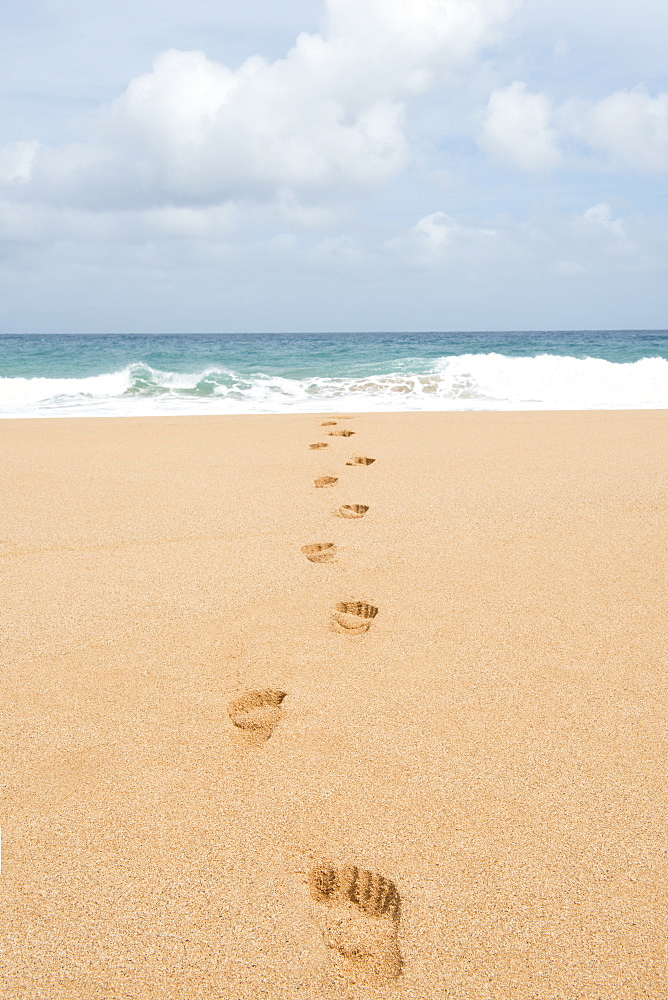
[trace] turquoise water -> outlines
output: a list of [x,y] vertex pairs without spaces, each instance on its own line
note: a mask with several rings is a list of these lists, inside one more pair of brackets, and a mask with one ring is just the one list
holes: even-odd
[[0,336],[0,416],[19,416],[253,412],[421,409],[635,408],[668,406],[668,331],[580,331],[543,333],[479,333],[203,335]]

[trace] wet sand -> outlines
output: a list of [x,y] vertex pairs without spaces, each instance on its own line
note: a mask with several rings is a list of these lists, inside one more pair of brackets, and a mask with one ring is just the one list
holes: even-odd
[[0,615],[2,620],[0,779],[3,866],[0,887],[0,993],[9,1000],[247,1000],[401,1000],[652,999],[668,996],[668,676],[667,607],[668,412],[361,414],[326,427],[327,415],[1,421]]

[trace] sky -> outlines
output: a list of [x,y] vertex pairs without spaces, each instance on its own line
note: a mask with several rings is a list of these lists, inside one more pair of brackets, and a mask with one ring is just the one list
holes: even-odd
[[665,0],[328,0],[114,0],[5,0],[0,8],[0,333],[23,333],[614,329],[668,328],[668,89],[665,54],[668,8]]

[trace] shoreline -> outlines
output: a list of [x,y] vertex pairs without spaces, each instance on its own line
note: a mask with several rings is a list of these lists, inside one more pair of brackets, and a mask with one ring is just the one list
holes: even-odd
[[[350,412],[330,428],[331,413],[172,416],[7,418],[0,425],[3,455],[0,599],[6,643],[6,711],[1,730],[3,860],[1,926],[7,949],[0,963],[12,998],[137,998],[416,1000],[453,995],[465,1000],[654,998],[666,988],[665,905],[668,782],[665,768],[666,640],[665,613],[668,413],[664,410],[534,411]],[[327,944],[326,905],[309,893],[309,872],[349,866],[381,876],[402,898],[397,940],[403,965],[378,986],[363,979]],[[254,724],[255,744],[229,712],[248,691],[288,693]],[[338,608],[357,604],[377,610],[350,634]],[[312,562],[303,546],[335,545],[332,561]],[[368,507],[360,517],[337,516],[346,504]],[[368,467],[346,465],[356,455],[375,459]]]
[[497,409],[399,410],[395,409],[381,410],[347,410],[339,409],[306,411],[294,410],[266,413],[137,413],[60,414],[29,416],[0,416],[0,424],[40,420],[50,424],[54,420],[178,420],[182,419],[207,420],[245,419],[255,417],[325,418],[340,415],[342,419],[349,417],[406,417],[417,416],[436,417],[463,416],[469,414],[520,416],[531,414],[542,415],[601,413],[640,414],[668,414],[668,405],[661,407],[654,406],[638,407],[603,406],[585,409],[575,407],[522,409],[516,410],[511,409],[501,410]]
[[0,422],[20,421],[85,420],[130,420],[153,419],[170,420],[180,418],[215,419],[226,418],[266,417],[325,417],[343,414],[350,416],[405,416],[423,414],[429,416],[442,416],[475,413],[492,415],[497,414],[519,415],[524,414],[647,413],[668,413],[668,403],[665,407],[649,406],[645,407],[637,406],[632,407],[604,406],[587,408],[577,407],[568,407],[548,408],[540,406],[515,409],[509,407],[505,409],[476,407],[472,408],[426,409],[353,409],[347,410],[334,408],[310,411],[287,409],[282,411],[225,413],[220,412],[198,413],[142,413],[136,414],[96,413],[37,415],[0,415]]

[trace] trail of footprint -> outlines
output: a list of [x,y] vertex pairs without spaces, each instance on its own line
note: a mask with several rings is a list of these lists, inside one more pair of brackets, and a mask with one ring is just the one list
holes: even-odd
[[324,442],[317,442],[309,445],[309,448],[312,450],[322,449],[328,447],[328,444]]
[[363,517],[369,509],[369,505],[357,504],[353,504],[351,505],[343,505],[338,508],[337,514],[342,517],[352,519],[358,519]]
[[[309,877],[310,897],[323,907],[320,914],[322,932],[326,945],[342,959],[348,972],[355,978],[360,974],[365,979],[377,982],[389,981],[401,976],[402,958],[398,942],[401,901],[396,885],[379,874],[355,866],[339,867],[324,863],[311,870]],[[362,601],[344,601],[336,605],[333,622],[339,632],[352,636],[367,633],[379,611],[377,607]],[[302,547],[302,552],[312,562],[330,562],[336,557],[335,543],[315,543]],[[362,504],[346,504],[338,508],[338,515],[345,518],[363,518],[370,506]],[[355,456],[346,465],[370,466],[376,460],[365,456]],[[339,477],[324,476],[314,480],[316,487],[333,486]],[[355,432],[344,429],[329,432],[329,436],[351,437]],[[335,427],[337,421],[326,421],[320,426]],[[313,444],[314,449],[323,445]]]
[[353,866],[336,867],[323,862],[309,873],[309,887],[311,898],[323,907],[319,914],[323,936],[327,946],[343,958],[349,972],[377,980],[395,980],[402,972],[402,959],[398,942],[401,902],[396,885],[379,874]]
[[313,543],[302,546],[301,550],[311,562],[318,563],[330,562],[334,560],[336,555],[337,549],[335,543]]
[[233,723],[241,732],[249,743],[259,743],[266,742],[272,735],[282,716],[281,705],[288,692],[268,689],[248,691],[228,704],[228,715]]
[[355,601],[341,602],[336,605],[333,617],[333,622],[336,629],[344,634],[351,635],[360,635],[365,633],[369,630],[374,619],[378,613],[378,608],[365,602]]

